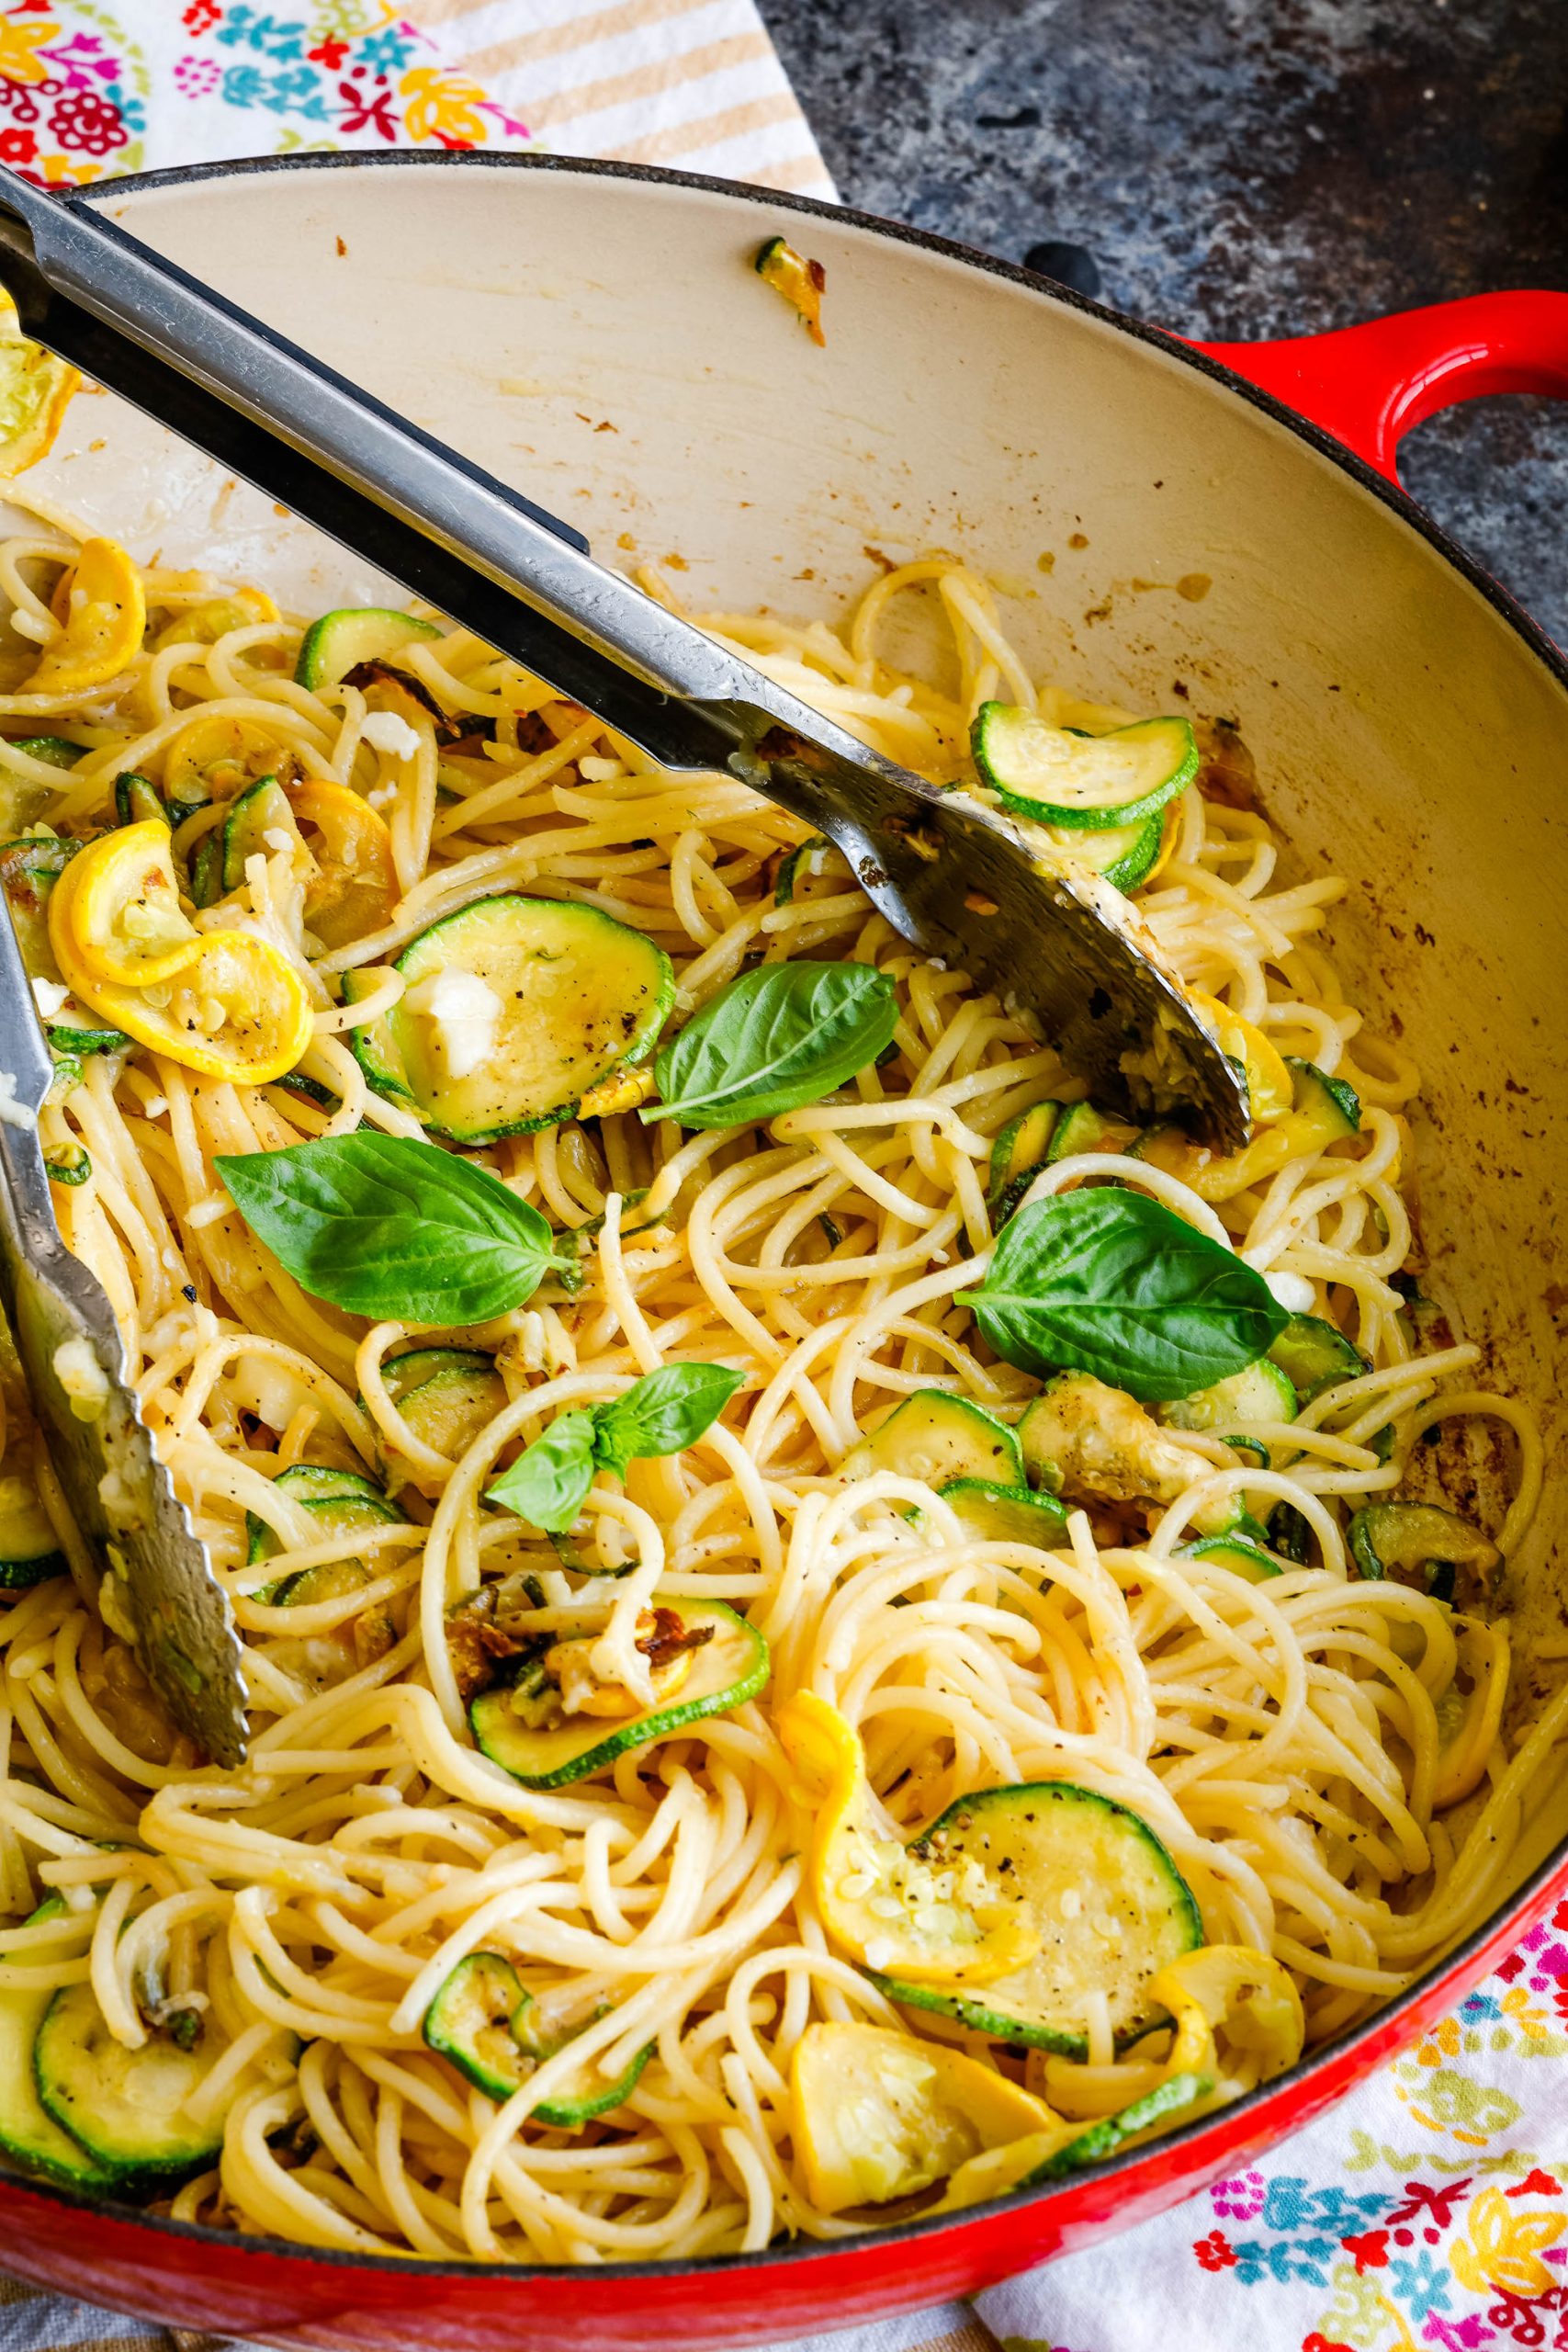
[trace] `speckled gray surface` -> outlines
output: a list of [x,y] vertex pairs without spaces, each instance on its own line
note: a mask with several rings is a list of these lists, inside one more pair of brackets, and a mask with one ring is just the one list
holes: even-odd
[[[1192,334],[1238,338],[1322,329],[1385,311],[1503,286],[1568,287],[1568,0],[762,0],[763,9],[846,200],[1019,260],[1051,240],[1088,249],[1110,303]],[[1476,403],[1429,423],[1405,441],[1405,484],[1564,642],[1568,643],[1568,405],[1521,398]]]

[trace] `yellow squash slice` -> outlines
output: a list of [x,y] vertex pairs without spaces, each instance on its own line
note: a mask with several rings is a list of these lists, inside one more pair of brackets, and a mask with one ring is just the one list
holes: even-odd
[[119,676],[141,650],[146,623],[145,597],[139,571],[127,551],[107,538],[86,539],[63,585],[62,628],[59,635],[46,646],[33,673],[23,682],[21,692],[64,697],[88,692]]
[[170,978],[197,953],[198,934],[181,909],[166,823],[153,818],[105,834],[81,851],[69,867],[70,889],[52,891],[48,907],[51,941],[60,960],[59,934],[67,931],[82,963],[96,979],[142,989]]
[[276,773],[288,754],[287,746],[257,722],[206,713],[192,719],[169,743],[164,758],[163,786],[164,797],[171,809],[197,807],[209,800],[226,801],[265,775]]
[[861,1741],[843,1715],[815,1694],[802,1690],[790,1697],[777,1716],[778,1732],[793,1764],[810,1786],[815,1815],[810,1879],[828,1934],[857,1961],[882,1974],[915,1985],[956,1988],[988,1984],[1021,1967],[1040,1947],[1036,1930],[1019,1917],[1017,1903],[972,1859],[960,1870],[941,1869],[913,1853],[886,1817],[868,1783]]
[[1150,1999],[1168,2011],[1177,2028],[1166,2067],[1167,2077],[1216,2073],[1216,2034],[1224,2034],[1231,2073],[1244,2071],[1248,2087],[1280,2074],[1296,2062],[1304,2041],[1304,2018],[1301,1997],[1292,1978],[1280,1962],[1261,1951],[1244,1945],[1210,1945],[1189,1953],[1162,1969],[1152,1981]]
[[18,313],[11,296],[0,288],[0,478],[12,479],[45,456],[54,442],[66,407],[82,381],[75,368],[22,335]]
[[1211,996],[1198,989],[1187,991],[1204,1026],[1210,1029],[1225,1056],[1244,1068],[1247,1082],[1251,1113],[1255,1125],[1265,1125],[1286,1114],[1293,1104],[1293,1089],[1290,1071],[1277,1049],[1255,1025]]
[[329,951],[345,946],[389,923],[398,893],[390,835],[384,821],[359,793],[336,783],[310,781],[291,789],[288,796],[294,817],[317,869],[307,884],[304,909],[306,925]]
[[981,2152],[1056,2131],[1060,2122],[1051,2109],[987,2065],[947,2045],[923,2041],[897,2031],[860,2023],[818,2022],[807,2027],[795,2048],[791,2067],[792,2133],[795,2156],[812,2203],[826,2213],[901,2199],[942,2180]]
[[197,937],[179,968],[161,980],[138,987],[99,977],[85,960],[70,920],[72,895],[68,892],[57,933],[51,922],[51,940],[62,977],[77,999],[136,1041],[202,1075],[254,1085],[270,1084],[296,1066],[314,1034],[312,1010],[303,978],[276,947],[246,933],[226,929]]

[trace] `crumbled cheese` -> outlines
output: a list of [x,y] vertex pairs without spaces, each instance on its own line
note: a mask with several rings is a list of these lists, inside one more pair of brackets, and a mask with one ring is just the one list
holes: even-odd
[[398,797],[399,787],[395,782],[374,787],[366,797],[368,805],[377,809],[386,807]]
[[47,1019],[58,1013],[69,999],[70,990],[64,984],[40,976],[31,978],[30,986],[39,1015]]
[[73,1416],[84,1420],[94,1420],[101,1415],[110,1395],[110,1383],[87,1338],[79,1336],[60,1343],[51,1358],[53,1373],[70,1402]]
[[17,1078],[10,1070],[0,1069],[0,1123],[26,1130],[37,1128],[37,1113],[32,1109],[17,1100]]
[[1312,1282],[1301,1275],[1288,1271],[1280,1271],[1265,1274],[1266,1283],[1277,1304],[1291,1314],[1304,1315],[1313,1311],[1315,1302],[1315,1288]]
[[295,839],[288,830],[281,826],[265,828],[263,833],[263,842],[267,848],[278,853],[291,854],[296,846]]
[[495,992],[478,975],[449,967],[408,992],[402,1002],[407,1009],[428,1019],[434,1026],[436,1045],[451,1079],[466,1078],[488,1060],[494,1048],[502,1005]]
[[421,747],[421,738],[416,729],[395,712],[378,711],[367,715],[362,725],[362,738],[375,749],[398,759],[408,760],[416,756]]

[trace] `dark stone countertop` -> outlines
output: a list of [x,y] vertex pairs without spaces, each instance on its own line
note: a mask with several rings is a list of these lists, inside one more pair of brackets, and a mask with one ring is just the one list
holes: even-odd
[[[1062,275],[1081,275],[1086,254],[1107,302],[1193,335],[1239,339],[1319,330],[1382,312],[1499,287],[1568,287],[1568,0],[762,0],[763,10],[845,200]],[[1568,410],[1543,399],[1480,401],[1430,421],[1404,442],[1405,485],[1516,594],[1561,643],[1568,639]]]

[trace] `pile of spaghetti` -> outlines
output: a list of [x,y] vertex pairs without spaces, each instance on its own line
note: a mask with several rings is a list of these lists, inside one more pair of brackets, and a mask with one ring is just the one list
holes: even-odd
[[[0,548],[0,587],[13,602],[0,770],[22,813],[0,862],[68,890],[82,937],[103,841],[168,829],[123,952],[227,943],[211,990],[142,972],[113,996],[98,964],[39,979],[62,1067],[39,1122],[62,1233],[111,1299],[147,1420],[234,1606],[252,1697],[250,1760],[220,1771],[170,1724],[134,1657],[126,1599],[74,1564],[6,1593],[0,1623],[0,2028],[28,2018],[55,2088],[30,2159],[54,2177],[152,2196],[175,2216],[323,2247],[547,2264],[696,2256],[835,2235],[1040,2177],[1243,2091],[1393,1993],[1493,1905],[1562,1706],[1515,1744],[1502,1734],[1506,1627],[1489,1595],[1535,1504],[1540,1456],[1528,1413],[1466,1384],[1473,1362],[1408,1279],[1411,1063],[1346,1001],[1322,938],[1337,880],[1287,880],[1234,730],[1200,730],[1204,763],[1169,804],[1134,901],[1171,967],[1261,1054],[1335,1080],[1346,1131],[1232,1163],[1098,1119],[1084,1148],[1048,1149],[1088,1090],[998,1001],[919,957],[795,821],[728,776],[671,777],[471,637],[424,624],[357,662],[301,661],[302,627],[259,591],[135,565],[39,503],[38,533]],[[389,1075],[366,1044],[416,986],[397,961],[444,918],[504,896],[592,910],[658,945],[673,970],[665,1046],[733,984],[789,961],[864,967],[888,984],[892,1041],[814,1102],[731,1125],[649,1118],[649,1053],[574,1114],[477,1143],[442,1140],[411,1064]],[[1049,1386],[987,1344],[975,1309],[1000,1216],[1136,1197],[1235,1253],[1298,1323],[1341,1335],[1339,1369],[1234,1417],[1171,1414],[1093,1380]],[[334,1306],[265,1248],[223,1171],[318,1139],[401,1139],[494,1177],[548,1226],[547,1260],[524,1302],[458,1328]],[[702,624],[872,744],[942,782],[971,782],[970,724],[983,705],[1094,738],[1133,721],[1025,674],[979,576],[937,557],[881,577],[841,629],[720,615]],[[1349,1543],[1353,1516],[1418,1487],[1427,1432],[1475,1414],[1512,1430],[1516,1497],[1504,1525],[1454,1533],[1445,1581],[1420,1544],[1382,1576]],[[1016,1519],[964,1512],[931,1453],[874,1442],[915,1398],[976,1407]],[[671,1365],[734,1374],[689,1442],[615,1452],[605,1410]],[[1071,2013],[1007,2030],[1009,1986],[1041,1985],[1043,1905],[1074,1951],[1093,1927],[1110,1957]],[[567,1419],[593,1457],[553,1531],[487,1495]],[[946,628],[942,687],[892,669],[878,650],[894,606],[914,597]],[[1042,1394],[1081,1418],[1073,1458],[1025,1488],[1016,1430]],[[425,1001],[457,1083],[494,1015],[451,985]],[[1014,1852],[1041,1860],[1040,1814],[1064,1840],[1021,1928],[994,1903]],[[58,1505],[12,1381],[6,1495]],[[266,775],[288,805],[237,860],[203,848]],[[747,1663],[735,1689],[690,1708],[717,1628]],[[459,1379],[447,1417],[412,1412],[408,1358]],[[1008,1188],[1017,1123],[1034,1114],[1042,1149]],[[144,2165],[134,2142],[142,2080],[163,2086]],[[516,1771],[495,1760],[513,1736],[564,1767]],[[84,2052],[111,2121],[71,2100]],[[1115,1992],[1126,1939],[1147,1931],[1146,1967]],[[1013,1825],[975,1849],[985,1792]],[[289,1067],[250,1079],[281,1038]]]

